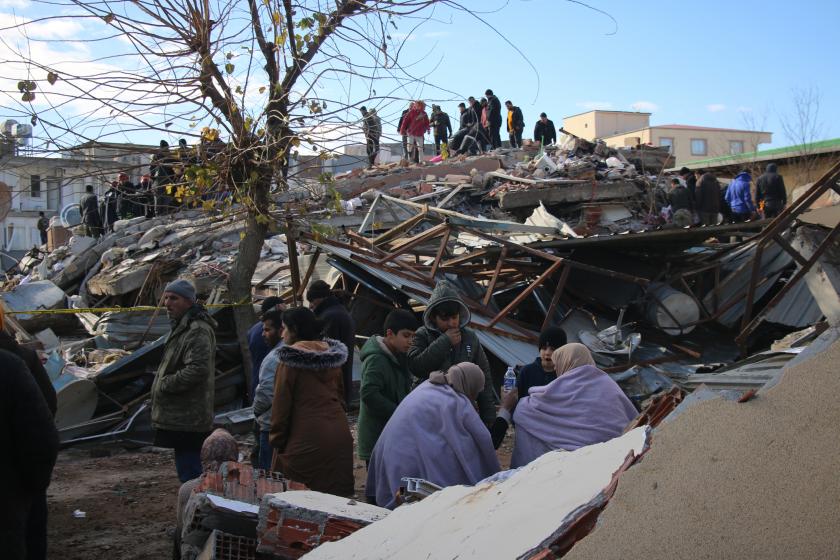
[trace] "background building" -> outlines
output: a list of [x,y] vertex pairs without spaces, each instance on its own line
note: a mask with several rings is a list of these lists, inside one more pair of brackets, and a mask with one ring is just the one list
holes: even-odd
[[669,147],[676,160],[676,165],[681,166],[696,161],[722,156],[736,155],[744,153],[757,151],[759,145],[772,142],[772,134],[768,132],[674,124],[650,126],[650,113],[594,110],[564,118],[563,128],[571,133],[591,141],[598,139],[602,140],[611,147],[635,146],[641,144]]

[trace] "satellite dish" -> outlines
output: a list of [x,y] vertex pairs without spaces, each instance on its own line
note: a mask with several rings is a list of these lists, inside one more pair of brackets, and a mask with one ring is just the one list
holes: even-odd
[[62,226],[69,229],[80,224],[82,220],[81,215],[80,203],[69,203],[61,210],[59,214]]
[[0,182],[0,221],[5,220],[11,210],[12,199],[11,196],[11,192],[8,186],[4,182]]

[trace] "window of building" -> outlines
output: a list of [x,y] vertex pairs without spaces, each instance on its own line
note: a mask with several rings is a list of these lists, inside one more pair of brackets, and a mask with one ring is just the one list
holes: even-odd
[[708,154],[707,143],[707,139],[691,139],[691,156],[705,156]]
[[739,140],[729,142],[730,152],[732,155],[744,153],[744,142]]
[[659,142],[659,147],[668,147],[669,153],[673,153],[674,149],[674,138],[670,137],[660,137]]
[[40,175],[30,175],[30,197],[35,198],[41,198],[41,180]]

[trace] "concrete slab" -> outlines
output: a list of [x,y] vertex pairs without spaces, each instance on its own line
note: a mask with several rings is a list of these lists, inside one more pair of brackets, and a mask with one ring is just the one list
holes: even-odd
[[503,192],[497,195],[500,209],[508,209],[538,206],[540,202],[547,205],[558,204],[570,204],[603,200],[624,199],[639,195],[640,188],[631,182],[615,182],[613,183],[598,183],[594,186],[590,184],[584,184],[542,188],[534,188],[526,190]]

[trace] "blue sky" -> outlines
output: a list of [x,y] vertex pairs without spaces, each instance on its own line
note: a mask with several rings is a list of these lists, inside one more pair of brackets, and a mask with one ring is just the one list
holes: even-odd
[[[611,15],[614,19],[575,3],[562,0],[462,0],[465,5],[495,28],[496,32],[470,14],[441,7],[419,28],[404,19],[391,34],[395,42],[406,39],[400,60],[440,88],[415,85],[397,90],[396,96],[438,101],[454,118],[457,102],[468,95],[481,96],[489,86],[503,100],[510,99],[522,108],[527,123],[534,123],[542,110],[560,126],[563,117],[595,108],[650,111],[652,124],[682,124],[734,128],[758,127],[773,133],[773,148],[793,143],[783,132],[782,118],[795,116],[794,90],[810,89],[820,95],[818,139],[840,137],[840,66],[835,59],[839,0],[814,0],[797,2],[742,0],[691,2],[680,0],[590,0],[590,5]],[[108,30],[98,21],[53,20],[31,30],[30,38],[57,38],[68,42],[36,45],[43,58],[83,59],[128,48],[127,41],[81,45],[72,41]],[[368,85],[357,79],[347,84],[325,83],[317,95],[351,104],[363,101],[371,87],[381,95],[395,88],[387,80]],[[60,9],[31,3],[27,0],[0,0],[0,16],[5,24],[13,11],[17,17],[32,18]],[[400,101],[366,103],[379,107],[388,135],[406,102]],[[156,143],[159,135],[134,132],[123,135],[125,141]],[[95,103],[78,103],[62,110],[93,111]],[[171,129],[173,136],[194,130],[179,123]],[[351,121],[360,117],[355,110],[348,112]],[[350,44],[343,53],[357,53]],[[55,88],[68,87],[61,80]],[[519,53],[498,34],[515,45]]]
[[[682,0],[590,1],[590,5],[610,13],[617,21],[573,3],[557,0],[513,0],[466,3],[488,9],[499,6],[499,12],[481,15],[525,54],[538,71],[540,81],[522,56],[466,14],[454,14],[451,24],[428,23],[410,43],[409,53],[422,53],[433,43],[443,62],[434,73],[434,81],[452,90],[480,95],[489,86],[502,100],[511,99],[523,109],[527,123],[535,121],[542,110],[559,125],[563,117],[595,108],[651,111],[653,124],[683,124],[744,129],[752,113],[754,122],[773,133],[773,147],[787,145],[779,115],[794,115],[793,89],[812,88],[821,95],[822,138],[840,138],[840,63],[836,58],[837,24],[840,20],[840,2],[833,0],[807,0],[803,2],[742,0],[690,2]],[[446,103],[444,108],[457,115],[456,103]]]

